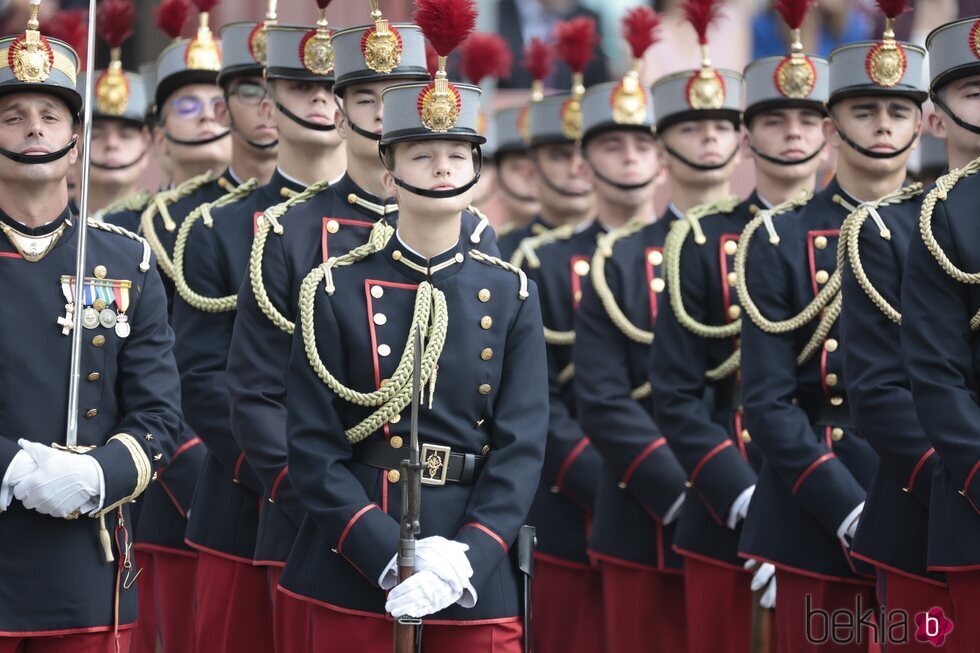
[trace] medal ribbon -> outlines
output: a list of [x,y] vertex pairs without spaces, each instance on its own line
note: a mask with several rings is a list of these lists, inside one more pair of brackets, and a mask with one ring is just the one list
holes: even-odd
[[128,307],[130,296],[128,287],[123,287],[120,285],[115,285],[113,289],[115,297],[117,312],[124,315]]

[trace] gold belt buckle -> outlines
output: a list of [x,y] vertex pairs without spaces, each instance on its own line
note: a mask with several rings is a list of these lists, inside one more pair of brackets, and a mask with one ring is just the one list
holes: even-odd
[[422,466],[421,482],[423,485],[436,486],[440,486],[445,485],[448,472],[448,468],[451,451],[451,447],[429,444],[422,444],[420,452],[420,459]]

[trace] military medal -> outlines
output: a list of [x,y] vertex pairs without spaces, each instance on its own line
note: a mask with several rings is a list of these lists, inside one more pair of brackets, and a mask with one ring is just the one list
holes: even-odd
[[114,317],[114,329],[117,336],[123,339],[127,338],[130,334],[130,326],[126,312],[129,302],[129,287],[123,284],[120,284],[113,287],[114,296],[117,313]]
[[117,336],[123,339],[127,338],[130,334],[130,325],[128,321],[128,316],[124,314],[119,314],[116,318],[114,329]]
[[91,307],[86,307],[82,313],[82,323],[84,328],[89,329],[94,329],[98,327],[100,322],[100,313]]
[[98,321],[104,328],[113,328],[117,321],[117,316],[115,310],[108,308],[104,308],[98,315]]

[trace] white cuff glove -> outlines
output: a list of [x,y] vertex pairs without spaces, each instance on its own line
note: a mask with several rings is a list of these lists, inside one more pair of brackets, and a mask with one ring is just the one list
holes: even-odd
[[0,511],[5,511],[9,506],[14,496],[14,488],[25,478],[37,469],[37,463],[26,451],[20,450],[14,457],[8,466],[0,485]]
[[[473,607],[477,600],[477,593],[469,581],[474,572],[465,553],[469,549],[468,545],[438,536],[430,536],[416,542],[416,572],[429,571],[439,578],[449,583],[453,586],[462,588],[462,593],[454,602],[465,608]],[[379,579],[379,586],[384,590],[390,589],[397,584],[397,553],[385,568]],[[415,614],[411,616],[423,616]]]
[[687,493],[682,493],[671,506],[668,511],[663,517],[662,524],[666,526],[676,520],[680,513]]
[[865,503],[864,500],[855,507],[841,523],[836,533],[841,543],[846,549],[850,549]]
[[57,450],[47,446],[22,439],[18,443],[37,462],[37,469],[15,486],[14,495],[25,507],[56,518],[65,518],[75,512],[88,513],[99,508],[104,490],[104,477],[100,466],[94,458]]
[[747,488],[736,498],[731,507],[726,524],[728,528],[733,530],[737,527],[738,522],[746,517],[756,485],[752,485]]
[[761,565],[755,560],[748,560],[744,566],[746,570],[755,571],[751,583],[751,587],[752,591],[758,591],[764,587],[766,588],[761,597],[759,603],[761,607],[769,609],[775,607],[776,591],[775,567],[769,563],[762,563]]
[[435,573],[429,570],[424,570],[415,573],[412,577],[396,586],[388,595],[385,607],[386,611],[396,618],[404,616],[423,617],[444,609],[457,602],[463,595],[463,587],[438,577]]

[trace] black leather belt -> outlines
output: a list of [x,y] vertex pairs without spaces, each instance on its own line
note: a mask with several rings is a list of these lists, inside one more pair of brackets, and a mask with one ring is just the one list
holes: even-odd
[[[422,484],[436,486],[451,482],[468,485],[474,482],[486,463],[488,456],[468,453],[458,453],[445,446],[422,443],[420,447],[420,461],[422,465]],[[353,446],[353,460],[360,463],[385,470],[398,470],[403,460],[408,458],[408,447],[393,448],[389,441],[371,440]]]
[[807,413],[811,423],[826,426],[834,426],[844,428],[854,428],[854,424],[846,403],[836,406],[832,405],[826,397],[819,395],[811,395],[798,398],[797,404]]

